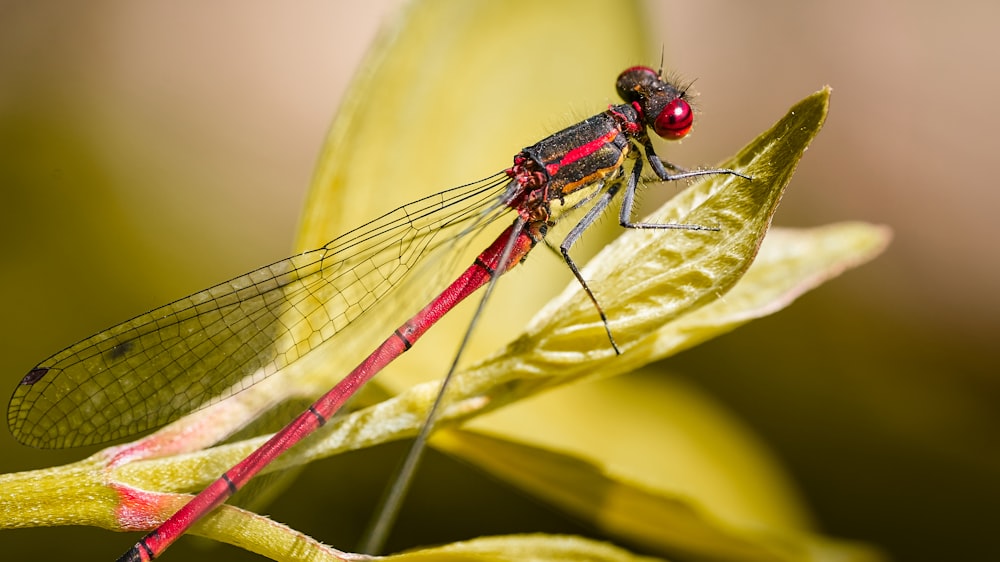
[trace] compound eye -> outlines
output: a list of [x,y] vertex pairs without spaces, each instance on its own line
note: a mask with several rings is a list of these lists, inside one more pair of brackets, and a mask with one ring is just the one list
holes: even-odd
[[653,128],[657,135],[668,140],[677,140],[682,138],[689,133],[693,125],[693,112],[689,104],[683,98],[676,98],[668,103],[654,121]]

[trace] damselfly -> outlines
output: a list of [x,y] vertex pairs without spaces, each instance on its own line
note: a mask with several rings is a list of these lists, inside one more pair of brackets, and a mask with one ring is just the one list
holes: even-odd
[[[362,384],[411,347],[425,332],[466,297],[519,264],[568,210],[587,209],[558,246],[562,257],[593,304],[604,325],[609,346],[619,351],[604,310],[568,251],[621,192],[620,223],[625,228],[713,230],[710,225],[633,223],[632,218],[636,190],[646,162],[661,182],[708,174],[743,174],[723,169],[686,171],[657,157],[647,129],[668,140],[682,139],[692,128],[694,115],[684,92],[648,66],[625,69],[616,82],[623,102],[518,152],[511,169],[403,206],[316,249],[264,267],[129,320],[64,349],[31,369],[14,391],[8,410],[8,423],[15,437],[24,444],[43,447],[79,446],[117,439],[162,425],[273,374],[332,339],[355,322],[364,322],[366,312],[400,287],[430,249],[445,243],[445,237],[471,234],[513,211],[514,220],[447,288],[393,332],[347,376],[256,451],[227,472],[121,557],[121,561],[154,559],[201,517],[225,501],[275,458],[328,421]],[[424,432],[432,426],[433,410]]]

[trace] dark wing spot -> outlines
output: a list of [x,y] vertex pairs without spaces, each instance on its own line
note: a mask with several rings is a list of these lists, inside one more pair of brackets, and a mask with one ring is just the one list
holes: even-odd
[[107,358],[112,361],[119,359],[126,355],[133,347],[133,341],[125,341],[120,343],[119,343],[110,349],[107,353]]
[[19,384],[22,385],[29,385],[33,384],[37,382],[49,372],[49,368],[45,367],[36,367],[23,377]]

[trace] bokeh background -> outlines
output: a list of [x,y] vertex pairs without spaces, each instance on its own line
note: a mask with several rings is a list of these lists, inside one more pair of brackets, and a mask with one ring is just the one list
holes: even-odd
[[[834,87],[832,110],[825,129],[806,155],[775,219],[778,224],[803,227],[856,218],[892,226],[897,236],[884,257],[800,299],[789,309],[669,360],[669,370],[710,394],[757,433],[788,470],[825,534],[877,544],[897,560],[1000,559],[995,533],[1000,495],[1000,354],[997,350],[1000,306],[996,213],[1000,200],[993,164],[1000,113],[996,102],[1000,5],[974,1],[848,2],[649,2],[650,30],[665,52],[666,65],[695,80],[701,114],[695,134],[669,156],[682,165],[708,164],[726,156],[773,122],[788,106],[827,83]],[[289,253],[306,188],[338,99],[383,19],[399,2],[299,2],[292,7],[232,2],[71,3],[5,1],[0,1],[0,287],[4,313],[0,328],[0,386],[10,389],[39,358],[124,318]],[[132,539],[89,527],[0,532],[0,551],[6,555],[44,547],[41,559],[58,559],[60,551],[107,560]],[[358,475],[329,465],[308,473],[268,512],[331,544],[337,539],[309,516],[331,498],[310,486]],[[519,502],[518,527],[500,527],[491,532],[578,530],[546,510],[486,479],[448,501]],[[34,451],[0,431],[0,471],[28,470],[75,460],[88,451]],[[428,469],[455,482],[482,477],[468,468],[436,456]],[[254,559],[230,547],[206,549],[190,540],[186,558]],[[601,29],[581,29],[580,41],[602,41]],[[374,488],[389,475],[391,460],[383,473],[363,474]],[[567,61],[566,72],[587,72],[587,61]],[[579,100],[568,91],[561,116]],[[391,446],[363,454],[391,458]]]

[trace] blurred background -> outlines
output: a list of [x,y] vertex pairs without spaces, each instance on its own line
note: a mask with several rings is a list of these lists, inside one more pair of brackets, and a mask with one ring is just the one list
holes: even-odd
[[[824,130],[808,151],[774,221],[785,226],[808,226],[855,219],[890,225],[896,236],[885,256],[805,296],[788,309],[669,360],[669,370],[716,398],[757,433],[786,467],[825,534],[876,544],[897,560],[1000,559],[995,533],[1000,495],[1000,353],[997,349],[1000,307],[995,210],[1000,200],[991,163],[999,121],[996,35],[1000,5],[967,0],[941,8],[940,2],[649,2],[651,33],[664,49],[666,66],[695,81],[701,115],[693,137],[670,154],[671,161],[690,166],[720,161],[768,126],[793,103],[827,83],[833,86],[832,110]],[[0,6],[0,289],[4,314],[0,327],[0,387],[10,389],[37,360],[117,321],[288,254],[315,160],[341,94],[384,17],[400,4],[396,1],[296,3],[294,9],[265,3],[59,3],[2,0]],[[81,560],[75,540],[113,544],[96,549],[99,560],[131,544],[131,538],[91,528],[9,530],[0,533],[0,552],[62,545]],[[0,472],[34,469],[80,459],[87,451],[38,451],[21,447],[4,430],[0,435]],[[308,486],[296,484],[269,512],[333,545],[329,530],[308,528],[306,509],[324,509]],[[573,523],[542,523],[520,515],[524,530],[574,531]],[[224,546],[210,551],[211,558],[254,559]],[[469,472],[438,457],[431,470]],[[601,41],[601,30],[581,30],[581,41]],[[587,72],[587,61],[568,61],[567,72]],[[559,116],[580,101],[569,91]],[[366,475],[376,487],[390,472]],[[334,479],[331,468],[314,480]]]

